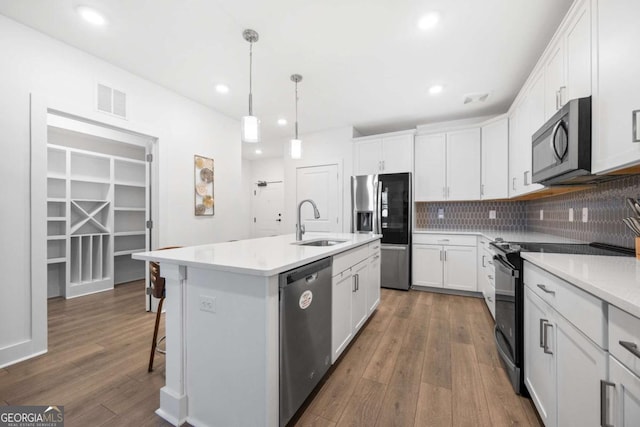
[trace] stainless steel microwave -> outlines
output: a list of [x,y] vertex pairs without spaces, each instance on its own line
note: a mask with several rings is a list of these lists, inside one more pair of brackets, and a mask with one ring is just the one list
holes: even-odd
[[591,135],[592,131],[591,110],[591,97],[571,100],[564,106],[532,136],[532,174],[533,182],[543,184],[547,186],[562,185],[574,185],[583,184],[591,178]]

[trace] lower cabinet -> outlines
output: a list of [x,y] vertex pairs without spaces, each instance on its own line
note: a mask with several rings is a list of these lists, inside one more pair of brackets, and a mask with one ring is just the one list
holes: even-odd
[[[603,338],[599,335],[591,336],[586,330],[570,322],[563,313],[565,304],[575,298],[563,298],[574,292],[576,302],[582,291],[565,282],[548,274],[544,276],[528,269],[525,263],[524,276],[525,284],[524,319],[524,357],[525,383],[540,416],[546,427],[599,425],[601,413],[601,382],[607,378],[607,351],[595,342]],[[537,292],[548,292],[549,299],[544,301]],[[604,309],[601,321],[605,322]]]
[[609,382],[604,384],[603,391],[607,410],[604,413],[603,425],[612,425],[618,427],[634,427],[640,425],[640,377],[637,376],[623,365],[613,356],[609,356]]
[[335,256],[333,265],[332,290],[332,363],[335,362],[378,305],[380,301],[380,242],[377,241]]
[[[477,245],[475,236],[453,236],[449,239],[439,235],[414,235],[413,256],[413,264],[412,284],[418,286],[433,287],[474,292],[478,290],[477,273]],[[426,241],[430,243],[421,243]]]

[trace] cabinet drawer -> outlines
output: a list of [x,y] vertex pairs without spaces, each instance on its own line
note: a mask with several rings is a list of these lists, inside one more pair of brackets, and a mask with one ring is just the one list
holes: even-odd
[[413,234],[413,243],[418,244],[448,245],[463,246],[477,246],[477,237],[474,235],[457,235],[435,234]]
[[369,257],[369,246],[365,244],[345,252],[333,256],[332,277],[348,269],[363,260]]
[[368,244],[369,254],[369,256],[373,256],[381,254],[380,253],[381,247],[381,243],[380,239],[375,241]]
[[609,351],[614,356],[623,364],[637,375],[640,376],[640,356],[634,354],[634,351],[640,353],[640,318],[637,318],[624,311],[610,304],[609,309]]
[[606,350],[608,343],[606,337],[606,306],[603,301],[528,262],[525,262],[523,278],[525,285],[541,298],[598,345]]

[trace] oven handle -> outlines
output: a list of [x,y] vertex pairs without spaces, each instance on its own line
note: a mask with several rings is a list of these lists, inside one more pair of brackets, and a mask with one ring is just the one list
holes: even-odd
[[503,260],[502,258],[496,255],[493,259],[498,262],[494,265],[500,269],[505,273],[510,276],[517,278],[519,277],[519,273],[517,269],[512,265]]
[[495,325],[494,328],[494,338],[496,343],[496,347],[500,355],[504,362],[508,365],[511,370],[515,370],[516,366],[510,359],[506,353],[504,352],[499,344],[498,339],[498,333],[503,333],[499,330],[497,325]]

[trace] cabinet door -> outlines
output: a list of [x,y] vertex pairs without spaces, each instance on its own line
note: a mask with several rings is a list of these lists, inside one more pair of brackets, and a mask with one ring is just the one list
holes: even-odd
[[415,138],[415,170],[414,174],[415,186],[414,192],[416,201],[433,201],[445,199],[446,159],[446,134],[435,134],[433,135],[420,135]]
[[367,310],[369,314],[378,306],[380,299],[381,271],[380,254],[378,253],[369,258],[369,268],[366,285]]
[[607,422],[617,427],[637,427],[640,419],[640,378],[635,375],[625,367],[614,357],[609,356],[609,377],[610,381],[616,387],[609,387],[608,393],[613,394],[613,405],[609,406],[609,412]]
[[381,173],[381,146],[382,142],[381,139],[371,139],[373,140],[359,141],[354,143],[354,175],[364,175]]
[[[555,342],[555,328],[551,314],[552,309],[525,285],[524,318],[524,366],[525,384],[537,409],[539,415],[546,427],[556,427],[556,362],[554,354],[556,349]],[[543,346],[545,328],[547,348],[553,353],[545,353]]]
[[523,183],[522,195],[543,188],[541,184],[533,184],[532,179],[532,136],[545,122],[545,109],[544,105],[545,99],[545,81],[541,73],[533,81],[527,96],[526,106],[522,123],[521,130],[519,154],[524,162],[522,179]]
[[567,89],[561,95],[561,101],[563,105],[570,100],[591,95],[591,14],[590,1],[586,0],[576,9],[576,13],[568,25],[565,38],[566,58],[566,83]]
[[480,200],[480,129],[478,128],[464,130],[447,133],[446,171],[447,191],[447,200]]
[[351,307],[352,309],[352,327],[354,334],[362,326],[367,318],[368,312],[367,299],[366,295],[367,291],[367,287],[369,262],[368,259],[355,265],[352,269],[353,282],[352,303]]
[[413,269],[412,274],[412,283],[418,286],[439,287],[443,287],[443,261],[444,254],[443,247],[439,245],[421,245],[413,245],[412,262]]
[[564,40],[559,38],[549,51],[550,53],[544,65],[544,85],[545,89],[544,108],[544,114],[543,123],[562,107],[560,99],[561,93],[566,90],[564,72]]
[[481,199],[500,199],[508,197],[508,165],[509,161],[508,150],[508,131],[509,133],[508,118],[503,119],[483,127],[481,131],[481,172],[482,176],[481,183]]
[[591,341],[570,323],[557,315],[556,347],[557,373],[557,426],[578,426],[597,425],[600,420],[600,381],[606,379],[607,371],[607,353]]
[[509,151],[508,155],[509,159],[509,179],[508,183],[509,197],[514,197],[518,195],[521,190],[522,186],[523,163],[521,159],[522,154],[521,151],[520,134],[521,121],[523,107],[523,103],[521,101],[513,110],[509,117]]
[[332,363],[335,362],[352,338],[352,323],[351,316],[352,308],[353,278],[350,269],[333,277],[332,282]]
[[444,288],[468,291],[477,291],[477,247],[463,246],[444,246]]
[[399,136],[387,137],[382,138],[382,173],[392,173],[411,172],[413,169],[413,135],[397,135]]
[[[594,3],[593,11],[598,14],[596,18],[597,27],[594,31],[594,74],[593,101],[592,124],[593,128],[592,151],[592,172],[597,173],[640,162],[640,143],[633,143],[633,111],[640,110],[640,85],[637,80],[640,75],[640,57],[637,53],[640,30],[637,17],[640,16],[640,2],[624,0],[599,0]],[[640,122],[636,127],[636,133],[640,133]]]

